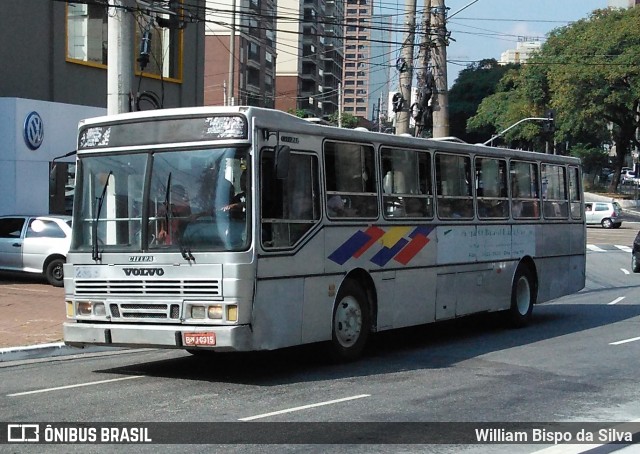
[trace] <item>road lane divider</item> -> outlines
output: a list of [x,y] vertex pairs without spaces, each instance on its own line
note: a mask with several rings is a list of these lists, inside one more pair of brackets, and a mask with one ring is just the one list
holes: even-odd
[[609,345],[615,345],[613,346],[621,345],[627,343],[638,341],[640,341],[640,337],[634,337],[636,338],[632,338],[618,341],[609,343]]
[[371,397],[368,393],[344,398],[328,401],[322,402],[295,407],[272,412],[243,418],[240,418],[239,421],[249,421],[257,419],[265,418],[271,416],[288,413],[304,410],[312,408],[334,404],[367,397]]
[[623,297],[619,297],[608,303],[606,304],[610,305],[614,305],[621,301],[625,299],[624,295]]
[[51,388],[15,393],[5,395],[8,397],[15,397],[33,394],[76,388],[116,382],[121,381],[135,379],[139,378],[143,378],[145,376],[130,376],[126,377],[112,379],[102,380],[93,382],[83,383],[73,385],[69,385]]

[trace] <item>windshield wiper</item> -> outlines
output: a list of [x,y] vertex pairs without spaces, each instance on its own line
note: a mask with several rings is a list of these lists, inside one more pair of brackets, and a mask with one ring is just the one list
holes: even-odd
[[110,178],[113,173],[110,169],[107,177],[100,196],[97,200],[98,204],[93,224],[92,253],[92,258],[95,262],[101,260],[101,252],[98,247],[98,224],[101,212]]
[[165,213],[165,230],[168,235],[169,232],[169,223],[171,216],[170,198],[171,182],[172,173],[169,171],[166,187],[164,203]]
[[[171,199],[170,201],[171,193],[171,183],[172,173],[170,172],[168,176],[166,187],[164,203],[165,211],[165,230],[168,234],[170,230],[170,222],[173,215],[171,207]],[[185,247],[181,243],[181,239],[179,233],[174,236],[172,234],[172,240],[176,242],[183,258],[188,261],[193,260],[195,261],[195,258],[192,254],[190,249]]]

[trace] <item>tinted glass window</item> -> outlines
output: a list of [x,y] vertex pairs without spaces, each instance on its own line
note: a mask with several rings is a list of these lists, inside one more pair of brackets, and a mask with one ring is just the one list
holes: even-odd
[[286,248],[294,245],[320,221],[320,205],[318,171],[318,164],[316,156],[293,152],[290,156],[288,175],[286,179],[276,179],[274,172],[274,155],[273,150],[267,149],[263,151],[261,163],[262,225],[262,243],[264,248]]
[[474,214],[472,191],[471,159],[467,156],[462,156],[441,154],[437,154],[435,164],[438,205],[438,215],[440,218],[455,219],[466,219],[473,218]]
[[326,142],[324,147],[325,153],[325,161],[327,202],[327,213],[330,218],[346,218],[377,217],[377,198],[374,166],[373,147],[366,145],[332,142]]
[[25,220],[24,218],[7,218],[3,219],[0,219],[0,238],[20,238],[23,226],[24,226]]
[[381,149],[381,160],[384,215],[388,218],[421,217],[433,217],[433,203],[431,179],[431,162],[429,153],[397,149]]
[[38,219],[33,219],[29,222],[29,226],[26,233],[26,238],[65,238],[66,236],[65,232],[61,229],[55,221]]

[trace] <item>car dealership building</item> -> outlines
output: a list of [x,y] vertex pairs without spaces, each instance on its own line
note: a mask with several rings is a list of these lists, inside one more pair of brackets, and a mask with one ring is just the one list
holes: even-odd
[[[109,6],[101,2],[85,3],[13,0],[3,0],[2,4],[11,14],[0,15],[0,61],[4,62],[0,69],[0,214],[58,214],[69,213],[73,196],[75,160],[74,155],[64,156],[76,149],[78,122],[82,119],[106,114],[107,98],[107,62]],[[137,53],[144,35],[151,44],[146,50],[149,58],[142,74],[138,55],[133,56],[135,72],[132,76],[131,109],[198,106],[203,105],[204,21],[170,26],[161,12],[133,8],[129,13],[135,15],[132,47]],[[196,13],[205,0],[188,3]],[[142,99],[147,103],[135,102]]]

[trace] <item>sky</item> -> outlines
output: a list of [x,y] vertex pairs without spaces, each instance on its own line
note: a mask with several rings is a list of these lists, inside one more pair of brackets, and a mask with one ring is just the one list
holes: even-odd
[[[571,22],[588,17],[593,10],[607,7],[607,0],[476,0],[445,0],[445,6],[449,8],[449,18],[447,27],[452,39],[447,49],[448,71],[448,86],[452,86],[459,72],[472,62],[490,58],[500,59],[501,53],[509,49],[515,49],[519,37],[543,37],[553,29],[567,25]],[[399,6],[391,5],[388,0],[381,0],[380,7],[388,14],[402,14],[404,10],[404,3],[399,1]],[[423,7],[423,0],[417,0],[417,7],[420,11]],[[398,76],[392,68],[392,79]],[[374,0],[374,7],[378,3]]]
[[458,72],[466,67],[470,62],[492,57],[499,61],[502,52],[515,48],[519,37],[543,37],[553,29],[567,25],[571,22],[588,17],[593,10],[607,7],[607,0],[479,0],[455,15],[457,11],[470,4],[474,0],[446,0],[445,4],[449,9],[448,29],[453,39],[447,49],[449,87],[453,84]]

